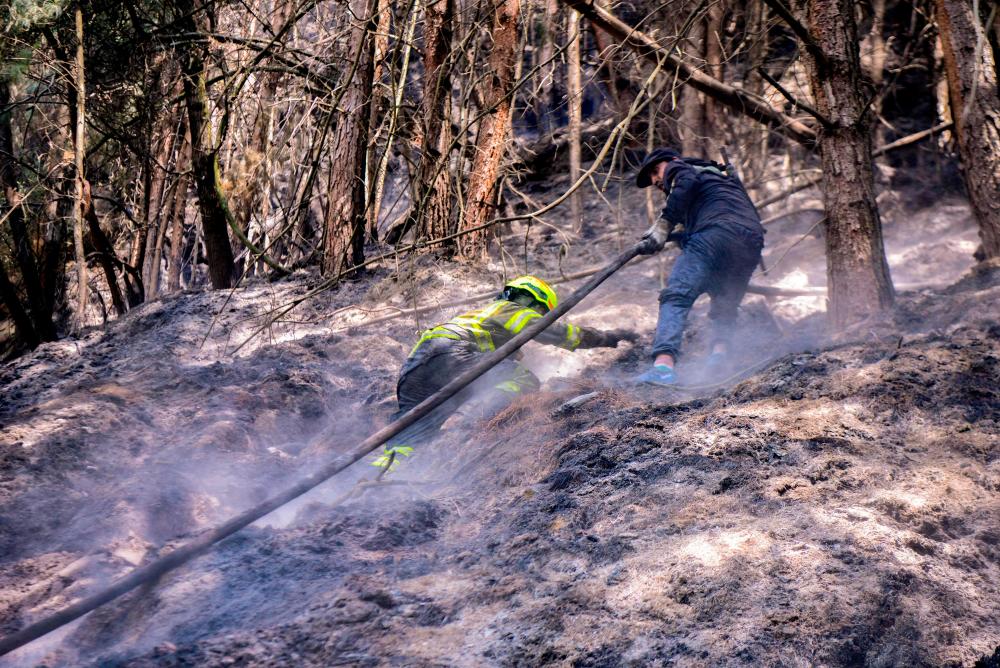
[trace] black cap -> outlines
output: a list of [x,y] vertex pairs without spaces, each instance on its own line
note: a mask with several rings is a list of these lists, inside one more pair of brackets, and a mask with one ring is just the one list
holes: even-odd
[[650,174],[658,163],[673,160],[681,155],[677,151],[671,148],[662,147],[654,150],[646,156],[640,167],[636,177],[636,185],[640,188],[646,188],[652,184]]

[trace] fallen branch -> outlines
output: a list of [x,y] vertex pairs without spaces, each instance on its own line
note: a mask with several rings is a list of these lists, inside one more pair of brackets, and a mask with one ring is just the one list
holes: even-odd
[[[367,321],[332,330],[331,333],[342,333],[353,334],[370,327],[406,317],[416,317],[448,308],[480,302],[495,297],[498,291],[494,290],[456,301],[450,301],[446,304],[431,304],[411,309],[401,310],[395,313]],[[826,288],[781,288],[769,286],[750,284],[747,289],[748,293],[768,296],[793,297],[826,294]],[[602,267],[596,267],[567,275],[560,279],[549,281],[552,286],[589,277],[599,271]],[[631,263],[634,266],[653,256],[643,256]]]
[[758,294],[767,297],[789,297],[812,296],[823,296],[827,295],[827,289],[822,287],[787,288],[750,284],[747,289],[746,293]]
[[[569,134],[567,128],[561,128],[553,133],[529,145],[520,146],[518,152],[522,156],[513,162],[511,167],[516,170],[522,169],[532,174],[536,174],[542,170],[551,168],[553,162],[559,151],[567,147],[569,143]],[[593,139],[603,139],[612,131],[617,121],[613,116],[581,128],[581,142],[585,143]]]
[[757,72],[790,103],[795,107],[811,115],[826,128],[832,128],[833,124],[817,110],[811,106],[798,100],[762,67],[758,67]]
[[[331,331],[331,333],[345,332],[352,334],[358,330],[386,322],[406,317],[413,317],[437,311],[446,307],[450,308],[480,302],[496,296],[499,291],[494,290],[456,301],[450,301],[446,304],[431,304],[411,309],[401,310],[396,313]],[[549,285],[557,285],[589,277],[600,271],[601,267],[594,267],[582,271],[567,275],[559,279],[548,281]],[[641,256],[633,265],[641,262],[652,256]]]
[[826,54],[818,44],[808,30],[792,13],[780,0],[764,0],[765,4],[769,7],[785,22],[804,45],[806,49],[814,59],[820,68],[825,69],[829,67],[829,60]]
[[629,47],[646,60],[662,65],[664,69],[676,75],[677,79],[738,113],[746,115],[773,128],[779,132],[810,148],[816,144],[816,132],[801,122],[782,113],[749,92],[726,84],[693,67],[662,47],[651,37],[622,21],[609,11],[588,0],[561,0],[564,4],[575,10],[590,21],[592,25],[606,32]]
[[[871,154],[873,158],[881,156],[898,149],[915,143],[952,127],[953,122],[949,121],[901,138],[874,150]],[[823,179],[821,173],[783,192],[756,202],[757,209],[759,209],[787,198],[792,195],[815,185]]]
[[872,152],[873,157],[878,157],[893,150],[913,144],[940,132],[951,128],[953,125],[953,121],[946,121],[939,124],[928,129],[911,134],[889,143]]
[[762,219],[760,223],[764,226],[773,225],[788,220],[794,220],[795,217],[801,214],[810,213],[818,214],[822,217],[825,213],[825,209],[813,208],[806,208],[790,211],[789,211]]

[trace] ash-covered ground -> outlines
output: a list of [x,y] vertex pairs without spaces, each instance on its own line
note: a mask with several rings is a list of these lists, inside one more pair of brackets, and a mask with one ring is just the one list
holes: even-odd
[[[532,345],[524,361],[546,379],[543,391],[470,430],[455,426],[364,494],[330,505],[375,470],[362,464],[227,541],[206,556],[5,658],[0,665],[186,666],[479,665],[692,665],[971,666],[1000,644],[1000,266],[970,267],[976,234],[965,206],[956,202],[886,220],[887,246],[897,284],[926,286],[902,292],[893,316],[832,338],[823,335],[822,298],[747,299],[741,317],[740,347],[730,382],[686,392],[634,388],[621,381],[646,364],[660,276],[670,263],[658,258],[625,268],[571,314],[573,321],[600,327],[634,326],[644,337],[640,345],[572,354]],[[186,293],[152,302],[103,330],[45,346],[2,369],[0,423],[0,633],[10,632],[72,603],[160,553],[264,498],[351,447],[389,418],[397,371],[419,330],[449,311],[362,325],[399,309],[495,289],[501,274],[524,271],[522,230],[513,230],[502,262],[485,268],[436,265],[426,258],[405,261],[308,301],[235,353],[268,311],[304,294],[319,280],[310,274],[224,293]],[[806,212],[768,233],[768,273],[754,282],[792,287],[823,285],[822,245]],[[530,234],[528,270],[552,277],[604,262],[645,226],[640,221],[580,243],[560,262],[560,235]],[[707,310],[701,302],[693,313],[685,377],[696,379]]]

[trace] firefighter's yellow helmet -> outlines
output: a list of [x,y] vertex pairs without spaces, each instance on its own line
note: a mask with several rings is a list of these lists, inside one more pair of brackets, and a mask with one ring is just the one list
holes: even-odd
[[547,312],[553,309],[557,306],[558,300],[556,293],[546,282],[539,278],[529,275],[524,275],[516,278],[506,283],[504,287],[504,293],[509,295],[508,290],[522,290],[530,293],[543,308]]

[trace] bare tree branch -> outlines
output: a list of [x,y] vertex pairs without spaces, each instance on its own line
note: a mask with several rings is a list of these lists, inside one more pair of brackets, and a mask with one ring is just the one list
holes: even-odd
[[750,117],[775,129],[782,134],[808,147],[815,146],[817,134],[811,128],[773,108],[765,102],[747,91],[726,84],[700,71],[662,48],[653,38],[625,23],[608,11],[592,3],[592,0],[560,0],[566,5],[576,10],[593,24],[624,43],[646,60],[655,63],[662,59],[664,70],[675,74],[680,81],[704,93],[732,110]]

